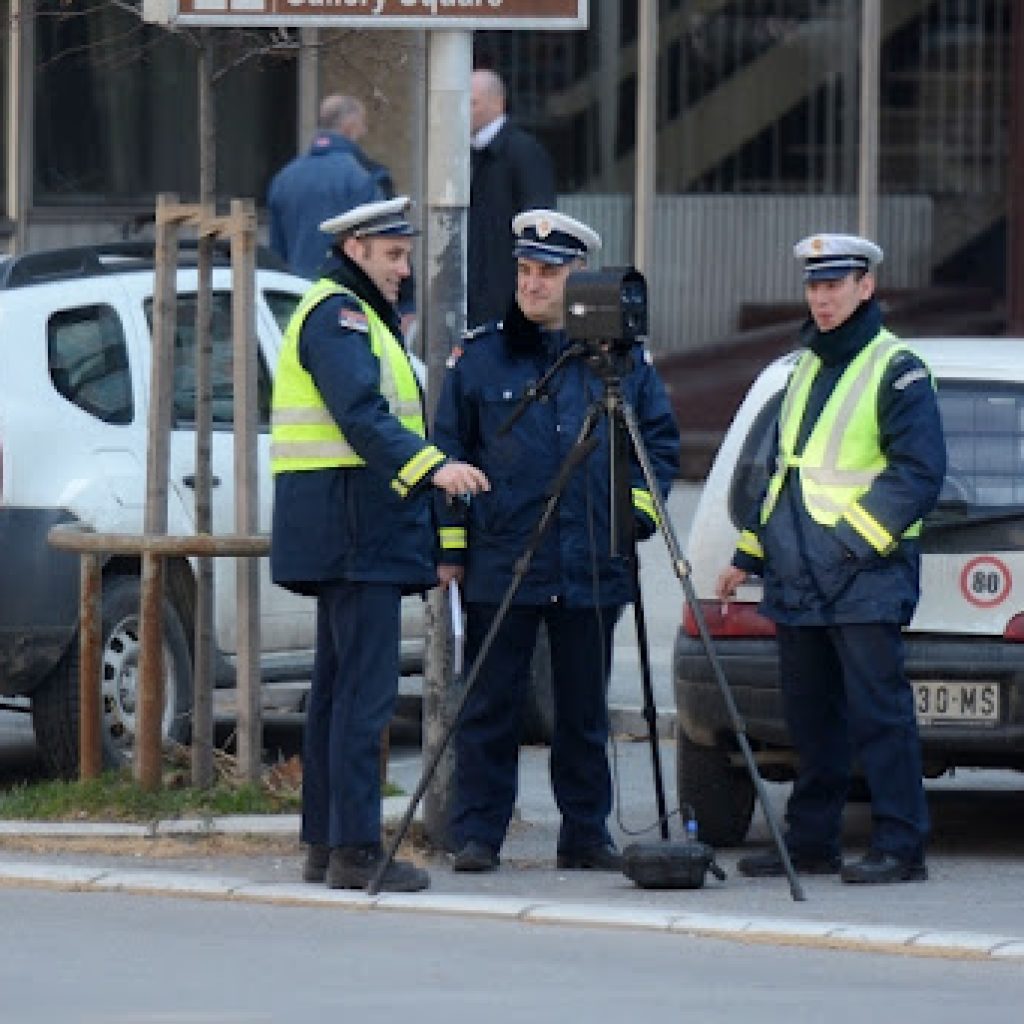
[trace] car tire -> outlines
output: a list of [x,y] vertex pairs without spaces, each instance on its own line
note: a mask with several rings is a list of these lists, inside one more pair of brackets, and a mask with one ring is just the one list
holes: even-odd
[[[140,580],[134,576],[116,576],[104,582],[102,609],[101,740],[104,768],[116,768],[131,762],[135,738],[135,716],[139,637]],[[43,763],[50,773],[66,778],[77,777],[79,757],[79,644],[77,634],[60,663],[33,694],[32,709],[34,731]],[[163,741],[189,742],[192,699],[192,661],[185,627],[177,608],[164,597],[165,704],[161,727]]]
[[554,730],[554,702],[550,655],[550,646],[546,625],[541,622],[531,663],[530,677],[524,703],[522,725],[522,742],[533,745],[550,745]]
[[719,747],[704,747],[693,743],[677,723],[676,740],[677,793],[680,811],[685,820],[691,807],[697,820],[700,839],[713,846],[726,847],[740,845],[748,831],[754,807],[754,785],[747,772],[730,764],[727,752]]

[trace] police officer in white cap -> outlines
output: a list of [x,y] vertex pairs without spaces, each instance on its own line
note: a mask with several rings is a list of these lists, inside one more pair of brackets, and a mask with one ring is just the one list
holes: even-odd
[[[605,423],[598,430],[599,447],[569,477],[552,524],[537,549],[468,698],[455,738],[456,764],[451,830],[456,871],[473,872],[495,870],[515,804],[520,726],[539,626],[544,622],[549,640],[555,716],[550,765],[553,790],[562,818],[556,853],[560,869],[618,870],[621,862],[606,825],[612,802],[606,747],[608,724],[606,692],[614,626],[622,606],[634,599],[627,558],[609,554],[610,468]],[[502,429],[529,389],[569,347],[564,322],[566,280],[600,249],[600,238],[587,224],[544,208],[521,213],[513,219],[518,290],[504,320],[471,331],[451,358],[435,418],[435,442],[453,457],[479,464],[493,484],[490,492],[442,510],[441,579],[463,582],[467,606],[466,664],[473,664],[539,521],[552,484],[578,436],[586,412],[603,394],[603,383],[583,358],[567,359],[543,397],[525,406],[511,428]],[[679,436],[665,392],[643,348],[637,345],[621,388],[637,417],[663,496],[667,494],[678,464]],[[635,461],[630,480],[636,531],[642,539],[655,531],[653,498]]]
[[[935,506],[944,477],[946,456],[941,422],[930,372],[913,350],[883,327],[875,292],[875,271],[883,251],[870,240],[851,235],[817,234],[799,241],[793,253],[801,261],[810,316],[803,330],[804,351],[794,369],[782,404],[766,491],[739,539],[732,563],[718,580],[718,597],[727,601],[751,572],[764,577],[763,613],[776,622],[784,713],[800,763],[787,808],[787,846],[796,870],[811,874],[840,873],[844,883],[888,883],[926,879],[925,849],[929,826],[912,692],[904,670],[901,628],[911,620],[919,595],[919,540],[922,518]],[[853,762],[862,768],[870,791],[873,823],[870,847],[860,859],[840,864],[841,821]],[[737,868],[749,877],[782,874],[782,861],[775,850],[742,858]]]
[[[271,555],[273,582],[318,599],[316,652],[304,735],[301,839],[308,845],[303,878],[338,888],[365,888],[382,859],[379,761],[381,733],[390,720],[398,689],[401,595],[437,585],[430,493],[433,486],[453,495],[477,493],[489,485],[477,468],[450,460],[426,439],[422,396],[402,338],[395,304],[401,282],[409,275],[412,228],[408,198],[365,204],[321,223],[321,230],[334,236],[333,260],[301,301],[286,330],[273,386],[271,456],[275,493]],[[413,891],[429,885],[427,873],[408,862],[394,861],[383,877],[382,889]]]

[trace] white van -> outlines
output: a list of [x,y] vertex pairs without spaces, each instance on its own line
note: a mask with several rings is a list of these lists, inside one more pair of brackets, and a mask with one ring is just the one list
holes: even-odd
[[[906,633],[906,666],[914,689],[926,771],[932,777],[958,766],[1024,768],[1024,339],[954,338],[910,341],[935,373],[948,451],[947,476],[938,506],[926,521],[922,541],[922,598]],[[773,624],[756,612],[762,589],[755,579],[740,589],[735,602],[723,607],[714,597],[715,580],[731,559],[740,526],[746,523],[764,484],[768,450],[786,382],[798,357],[796,353],[775,360],[755,381],[735,417],[717,455],[695,513],[688,544],[695,590],[762,774],[772,780],[792,779],[795,763],[782,714]],[[694,806],[704,838],[716,845],[739,844],[747,833],[754,802],[753,785],[738,753],[734,731],[690,611],[686,608],[674,651],[674,683],[677,711],[677,775],[679,802]]]

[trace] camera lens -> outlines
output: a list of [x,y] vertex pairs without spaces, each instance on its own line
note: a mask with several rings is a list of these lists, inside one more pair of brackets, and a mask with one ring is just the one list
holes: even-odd
[[646,333],[646,291],[642,278],[626,278],[621,284],[620,295],[623,331],[633,340]]

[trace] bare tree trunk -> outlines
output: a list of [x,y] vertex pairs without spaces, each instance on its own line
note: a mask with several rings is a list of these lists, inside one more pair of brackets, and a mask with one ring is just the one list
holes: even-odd
[[[212,533],[212,383],[212,267],[214,236],[205,232],[201,223],[198,244],[198,281],[195,331],[196,445],[195,490],[195,520],[197,533]],[[214,640],[213,633],[214,579],[212,557],[199,557],[197,561],[197,571],[192,739],[192,779],[195,786],[205,788],[212,784]],[[203,221],[215,215],[216,145],[215,114],[213,94],[214,56],[213,31],[205,27],[201,32],[200,58],[198,63],[199,133],[199,202]]]

